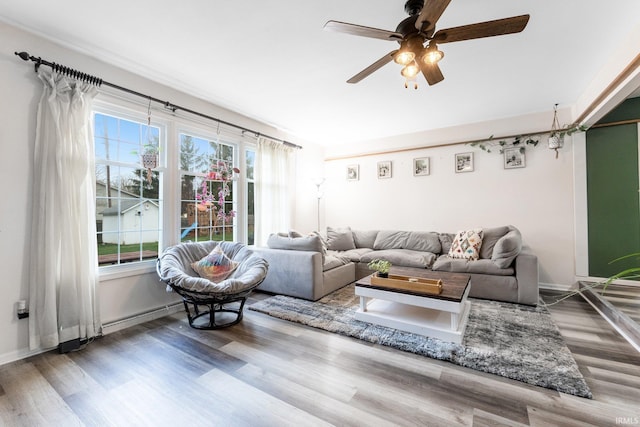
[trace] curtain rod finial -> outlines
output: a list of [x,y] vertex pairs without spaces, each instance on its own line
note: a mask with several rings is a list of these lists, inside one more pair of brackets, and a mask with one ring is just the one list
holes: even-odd
[[21,52],[14,52],[15,55],[19,56],[22,60],[27,61],[30,59],[30,54],[29,56],[28,52],[23,51]]

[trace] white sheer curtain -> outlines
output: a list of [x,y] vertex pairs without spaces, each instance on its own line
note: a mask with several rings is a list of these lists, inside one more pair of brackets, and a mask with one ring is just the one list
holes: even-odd
[[29,326],[30,349],[55,347],[60,343],[79,338],[95,337],[100,325],[96,301],[96,285],[98,280],[97,245],[96,241],[94,155],[91,115],[92,102],[97,92],[95,87],[40,68],[38,75],[45,88],[38,107],[34,162],[31,252],[30,251]]
[[257,143],[255,166],[255,246],[264,246],[270,233],[289,230],[291,223],[292,202],[294,183],[294,153],[292,148],[261,136]]

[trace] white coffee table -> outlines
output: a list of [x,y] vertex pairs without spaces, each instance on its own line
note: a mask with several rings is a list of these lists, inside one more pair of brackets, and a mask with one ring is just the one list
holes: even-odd
[[355,287],[355,295],[360,297],[360,306],[355,315],[356,320],[368,322],[446,341],[461,343],[467,323],[470,309],[470,304],[468,299],[470,276],[465,274],[430,272],[432,271],[412,268],[392,268],[392,274],[442,280],[443,289],[441,294],[435,295],[400,289],[389,289],[382,286],[371,284],[371,275],[356,282]]

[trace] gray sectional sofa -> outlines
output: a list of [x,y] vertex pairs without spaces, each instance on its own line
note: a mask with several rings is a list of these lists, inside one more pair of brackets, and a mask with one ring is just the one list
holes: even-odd
[[339,288],[372,273],[366,265],[373,259],[386,259],[396,266],[423,268],[435,271],[467,273],[471,276],[470,296],[480,298],[534,305],[538,303],[538,259],[527,246],[523,247],[521,233],[513,226],[482,228],[482,241],[477,260],[458,259],[448,255],[455,234],[434,232],[389,230],[353,230],[348,227],[339,229],[328,227],[326,237],[314,233],[305,237],[295,232],[272,234],[267,242],[268,247],[254,247],[254,251],[268,261],[270,266],[266,279],[257,289],[311,300],[316,300]]

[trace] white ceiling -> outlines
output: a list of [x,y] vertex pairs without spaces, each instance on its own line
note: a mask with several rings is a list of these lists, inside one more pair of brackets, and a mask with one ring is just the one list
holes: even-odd
[[[608,61],[610,53],[638,27],[640,12],[639,0],[453,0],[437,24],[438,29],[529,13],[531,18],[526,29],[518,34],[441,45],[445,57],[440,64],[446,80],[430,88],[422,79],[418,90],[406,89],[397,64],[391,63],[356,85],[346,84],[346,80],[396,47],[397,43],[323,31],[323,24],[331,19],[391,30],[405,17],[404,0],[245,0],[187,0],[180,2],[164,0],[110,0],[95,7],[84,0],[1,0],[0,18],[90,55],[282,129],[300,138],[328,145],[397,135],[552,110],[553,103],[571,107]],[[45,52],[29,52],[55,62]]]

